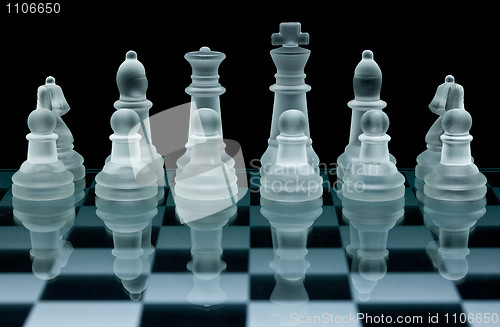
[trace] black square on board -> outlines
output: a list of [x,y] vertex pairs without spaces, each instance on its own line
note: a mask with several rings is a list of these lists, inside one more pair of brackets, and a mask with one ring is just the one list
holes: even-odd
[[330,170],[326,171],[326,176],[328,176],[329,184],[330,182],[330,187],[333,189],[337,189],[338,185],[339,187],[338,182],[337,175],[335,170]]
[[145,304],[143,311],[140,326],[143,327],[164,326],[167,321],[169,326],[184,327],[200,326],[207,327],[216,327],[225,326],[244,327],[246,322],[246,305],[240,305],[234,304],[217,306],[214,308],[201,306],[175,305],[165,305],[153,304],[155,305]]
[[[302,296],[305,290],[310,300],[351,300],[351,295],[347,276],[339,275],[306,275],[304,280],[299,280],[287,281],[282,279],[278,282],[276,278],[272,275],[257,275],[251,276],[250,285],[250,292],[251,300],[269,300],[274,290],[274,296],[279,296],[280,289],[286,295],[295,294]],[[290,298],[288,300],[295,300]]]
[[166,203],[170,189],[169,191],[169,188],[165,187],[163,187],[164,192],[164,196],[162,198],[158,203],[158,206],[165,206],[166,204]]
[[23,326],[23,322],[24,323],[31,308],[31,305],[20,304],[18,305],[0,305],[0,326],[5,327],[14,327]]
[[83,202],[83,206],[95,206],[95,188],[89,188],[87,190],[85,198]]
[[269,227],[251,227],[250,232],[250,244],[251,248],[271,248],[273,247],[272,240],[271,228]]
[[99,171],[88,171],[88,169],[85,176],[85,180],[86,184],[85,186],[86,188],[90,188],[94,186],[96,184],[92,185],[95,179],[95,178]]
[[8,190],[8,188],[0,188],[0,200],[4,197]]
[[113,238],[110,232],[106,228],[102,227],[75,227],[70,233],[67,239],[75,248],[113,248]]
[[349,284],[348,277],[343,275],[306,275],[304,283],[309,295],[311,300],[351,300],[351,294]]
[[160,250],[156,250],[154,262],[152,269],[153,272],[188,272],[187,267],[187,263],[191,260],[191,256],[190,249],[162,249]]
[[14,226],[15,224],[13,214],[13,207],[9,206],[0,206],[0,226]]
[[330,248],[335,247],[339,248],[342,247],[340,236],[340,233],[338,227],[330,227],[320,226],[316,227],[314,226],[309,230],[307,246],[309,248]]
[[67,276],[61,275],[48,283],[41,297],[42,300],[130,300],[122,284],[118,278],[113,275],[107,276]]
[[486,226],[477,226],[471,230],[469,236],[469,247],[492,247],[496,248],[500,247],[500,227]]
[[254,190],[258,190],[260,187],[260,173],[257,171],[250,171],[252,172],[248,172],[247,176],[248,186],[250,191]]
[[158,227],[152,227],[151,232],[151,237],[150,241],[153,246],[155,246],[157,242],[160,228]]
[[22,250],[17,249],[15,250],[0,250],[0,262],[2,263],[0,266],[0,273],[25,272],[32,272],[32,263],[28,249]]
[[[460,304],[373,304],[358,304],[358,314],[364,314],[361,320],[363,326],[367,327],[390,326],[423,326],[427,327],[444,326],[468,326],[468,323],[461,324],[458,319],[456,324],[453,320],[453,313],[458,317],[462,312]],[[437,316],[437,323],[435,323],[432,317]],[[378,319],[382,319],[382,314],[385,323]],[[446,323],[446,317],[448,317],[448,323]]]
[[342,213],[343,207],[335,206],[335,210],[338,221],[339,226],[348,226],[349,224],[349,223],[345,217],[344,217]]
[[260,192],[257,190],[259,189],[251,189],[250,192],[250,205],[253,206],[259,206],[260,204]]
[[500,276],[468,275],[465,280],[457,285],[458,290],[462,298],[466,300],[500,300]]
[[248,250],[240,249],[228,249],[223,251],[222,258],[226,263],[227,266],[225,272],[236,272],[240,273],[244,272],[248,272],[248,261],[249,257]]
[[[176,249],[168,250],[166,249],[156,250],[155,258],[152,270],[154,272],[179,272],[190,273],[186,266],[192,259],[190,249]],[[225,272],[248,272],[248,250],[233,249],[223,250],[221,258],[227,265]]]
[[323,206],[332,206],[334,205],[333,200],[332,193],[330,193],[334,191],[332,188],[325,188],[323,191],[323,196],[322,194],[323,200]]
[[492,189],[493,188],[488,187],[487,190],[486,197],[486,201],[488,205],[499,205],[500,203],[500,201],[495,194]]
[[270,297],[276,285],[276,281],[273,275],[254,275],[250,277],[250,300],[269,300]]
[[423,225],[423,216],[421,212],[420,207],[416,206],[408,206],[404,208],[404,218],[402,224],[402,225],[406,225],[419,226]]
[[237,209],[237,214],[229,220],[228,225],[235,226],[249,226],[250,214],[249,210],[250,211],[248,206],[238,206]]
[[389,252],[389,256],[387,262],[387,268],[388,272],[434,272],[434,267],[431,260],[424,249],[413,250],[399,249],[390,249]]
[[[329,227],[320,226],[316,227],[313,227],[308,230],[307,243],[307,248],[323,248],[342,247],[339,229],[336,227]],[[251,247],[260,248],[264,247],[273,248],[271,228],[269,227],[252,227],[250,237]]]
[[171,206],[166,206],[165,209],[164,217],[162,222],[162,226],[176,226],[180,225],[180,222],[179,222],[175,212],[175,207]]
[[500,171],[484,171],[483,173],[487,179],[488,183],[491,187],[499,187],[500,185]]

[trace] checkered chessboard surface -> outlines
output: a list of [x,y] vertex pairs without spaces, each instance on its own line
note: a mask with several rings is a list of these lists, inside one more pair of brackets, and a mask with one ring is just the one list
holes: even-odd
[[[325,188],[322,214],[314,223],[308,237],[306,260],[311,264],[303,281],[308,301],[286,305],[269,301],[277,282],[274,271],[269,264],[274,258],[270,223],[261,215],[257,170],[240,173],[238,178],[248,178],[250,190],[238,204],[237,217],[224,227],[222,240],[223,258],[227,266],[220,276],[220,290],[227,296],[224,303],[211,307],[197,306],[186,300],[194,285],[193,274],[185,267],[191,259],[190,229],[175,218],[174,202],[168,188],[154,220],[151,241],[155,248],[149,259],[152,266],[148,285],[140,301],[132,301],[113,271],[113,239],[96,214],[94,180],[97,170],[87,170],[85,197],[76,207],[76,218],[72,228],[64,237],[74,248],[59,276],[49,281],[40,280],[32,272],[30,232],[13,218],[11,179],[14,170],[0,170],[0,326],[107,326],[140,326],[248,326],[255,327],[278,326],[385,326],[500,326],[494,318],[500,311],[500,170],[484,170],[488,180],[486,215],[478,221],[469,237],[468,274],[463,282],[454,282],[443,278],[434,266],[425,248],[437,238],[424,224],[422,209],[413,192],[414,171],[401,169],[407,179],[404,219],[389,231],[387,273],[375,286],[368,301],[361,301],[350,278],[351,260],[344,247],[349,243],[349,228],[342,216],[342,208],[338,196],[327,187],[334,181],[335,176],[324,170]],[[422,322],[385,324],[378,320],[382,316],[423,317]],[[461,323],[467,315],[488,314],[492,317],[489,323],[473,318]],[[348,319],[359,312],[375,317],[373,321]],[[429,317],[438,314],[439,324],[428,322]],[[310,321],[314,318],[323,317],[322,321]]]

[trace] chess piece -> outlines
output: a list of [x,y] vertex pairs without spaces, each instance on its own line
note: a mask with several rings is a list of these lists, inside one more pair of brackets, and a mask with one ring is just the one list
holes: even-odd
[[312,147],[312,142],[310,135],[306,97],[306,93],[312,88],[304,82],[305,77],[304,68],[308,59],[311,51],[298,45],[309,44],[309,34],[300,32],[301,27],[300,23],[290,22],[288,23],[281,23],[279,33],[274,33],[271,38],[272,44],[281,46],[270,51],[272,59],[277,68],[276,83],[270,87],[270,91],[275,92],[270,136],[268,140],[268,147],[261,159],[261,174],[266,174],[271,166],[277,161],[278,144],[277,137],[280,132],[278,126],[278,122],[281,115],[286,111],[290,109],[300,110],[304,114],[306,122],[305,126],[307,162],[319,174],[319,159]]
[[32,270],[34,275],[41,280],[51,280],[58,276],[61,272],[61,268],[65,267],[73,250],[72,244],[63,239],[64,234],[73,226],[75,215],[75,201],[73,195],[67,197],[55,200],[25,200],[14,197],[12,198],[13,212],[14,217],[22,223],[25,228],[29,230],[31,245],[30,256],[32,260]]
[[349,228],[351,233],[351,245],[345,250],[353,257],[351,268],[351,278],[353,286],[359,293],[360,300],[365,301],[369,300],[371,293],[381,279],[386,275],[387,269],[387,260],[389,253],[387,249],[387,241],[389,232],[404,215],[404,207],[405,201],[404,196],[392,200],[375,202],[370,200],[366,201],[362,200],[354,200],[344,197],[342,214],[349,223]]
[[[141,270],[135,273],[129,274],[133,269],[127,265],[122,265],[122,269],[116,269],[121,266],[119,264],[114,265],[114,271],[116,276],[120,278],[123,286],[130,297],[132,301],[139,301],[147,287],[148,287],[151,274],[151,256],[155,250],[151,243],[151,225],[142,231],[142,241],[141,245],[142,253],[139,258],[141,264],[136,266],[143,268]],[[115,262],[116,262],[122,258],[116,257]]]
[[477,200],[469,201],[447,201],[437,200],[424,196],[423,199],[423,211],[425,219],[430,219],[437,228],[437,248],[432,246],[427,248],[427,252],[430,256],[434,265],[439,271],[440,275],[449,280],[461,280],[468,274],[468,263],[467,256],[470,252],[468,245],[469,235],[472,228],[486,213],[486,198],[484,197]]
[[[192,82],[185,90],[191,97],[190,116],[188,140],[186,147],[186,151],[177,161],[177,173],[180,173],[191,158],[191,150],[193,143],[192,136],[193,132],[193,122],[192,118],[196,110],[202,108],[209,108],[214,110],[219,116],[221,115],[220,102],[220,96],[225,92],[225,88],[219,83],[218,69],[221,63],[226,57],[224,53],[216,51],[212,51],[209,47],[204,46],[198,51],[186,53],[184,57],[188,61],[192,68],[192,74],[191,76]],[[221,144],[221,158],[230,170],[234,170],[234,160],[225,150],[226,145],[223,141]],[[223,137],[221,124],[217,131],[221,138]]]
[[480,199],[486,195],[486,178],[472,161],[470,144],[472,137],[469,133],[472,123],[472,119],[469,113],[464,109],[449,109],[443,116],[442,121],[442,126],[444,133],[440,136],[442,143],[441,160],[428,175],[424,178],[424,192],[425,196],[435,199],[453,201],[470,201]]
[[261,186],[260,190],[262,197],[272,200],[279,201],[306,201],[321,197],[323,192],[322,183],[322,177],[317,174],[307,157],[307,143],[309,139],[306,134],[307,124],[307,119],[303,112],[295,109],[288,109],[279,116],[278,126],[280,133],[275,139],[278,143],[277,154],[275,163],[271,164],[264,175],[261,178]]
[[[152,141],[149,114],[152,102],[146,98],[146,93],[148,86],[148,81],[146,76],[145,69],[141,62],[137,58],[137,53],[133,51],[127,51],[125,60],[120,66],[116,75],[116,81],[120,94],[120,98],[114,103],[114,107],[118,110],[125,109],[129,109],[138,114],[140,120],[139,135],[141,135],[140,146],[140,156],[141,160],[140,171],[136,172],[137,178],[140,182],[144,175],[151,174],[155,176],[158,187],[157,197],[159,202],[164,197],[165,175],[163,165],[163,158],[157,151]],[[145,177],[146,185],[149,177]]]
[[429,105],[431,111],[439,116],[429,130],[425,138],[427,145],[427,149],[420,154],[417,158],[417,164],[415,168],[415,187],[418,194],[423,194],[424,180],[426,175],[432,171],[435,166],[439,163],[441,158],[442,142],[440,138],[443,133],[442,122],[442,117],[446,111],[457,108],[464,109],[464,90],[462,86],[456,83],[453,75],[447,75],[444,83],[438,86],[435,96]]
[[208,108],[201,108],[194,111],[191,120],[191,130],[190,160],[176,176],[173,190],[175,197],[195,200],[200,199],[207,201],[218,201],[219,205],[218,209],[219,211],[236,203],[238,195],[237,178],[233,170],[232,171],[227,163],[222,161],[222,145],[223,141],[220,133],[221,123],[220,116],[215,110]]
[[310,264],[307,259],[308,251],[307,247],[308,237],[315,221],[322,213],[322,197],[310,201],[292,202],[274,201],[261,197],[261,214],[270,222],[272,237],[274,258],[269,264],[270,268],[274,271],[275,285],[270,297],[273,314],[279,317],[280,322],[285,322],[291,313],[301,313],[307,310],[307,304],[309,300],[309,295],[304,284]]
[[74,139],[72,133],[65,123],[62,118],[70,109],[62,91],[61,87],[55,84],[55,80],[52,76],[46,77],[45,85],[38,87],[38,93],[37,108],[51,110],[56,117],[56,126],[54,131],[58,136],[56,142],[58,159],[62,161],[67,169],[73,174],[75,187],[75,202],[79,202],[84,197],[85,181],[85,168],[83,164],[84,159],[79,153],[74,150]]
[[[345,173],[352,169],[353,164],[357,161],[360,155],[361,144],[359,138],[362,131],[360,123],[361,118],[366,111],[373,110],[381,110],[387,106],[386,102],[380,99],[380,94],[382,82],[382,73],[378,65],[373,58],[373,52],[369,50],[365,50],[362,54],[362,59],[356,67],[354,73],[353,86],[355,98],[347,103],[352,110],[350,133],[349,142],[344,151],[337,159],[337,177],[340,183],[343,180]],[[395,158],[389,153],[390,162],[396,163]]]
[[[221,274],[226,268],[226,264],[222,258],[223,251],[222,244],[223,229],[231,219],[235,217],[237,213],[236,203],[223,208],[217,200],[213,201],[209,199],[201,197],[197,199],[190,199],[177,196],[175,198],[176,207],[175,210],[181,223],[186,223],[190,230],[191,244],[191,254],[192,260],[188,262],[187,267],[189,271],[193,274],[193,287],[187,296],[187,300],[193,304],[208,307],[224,303],[227,297],[220,284],[221,280]],[[192,156],[196,156],[195,151]]]
[[[221,287],[221,273],[225,270],[227,266],[226,262],[222,259],[223,252],[222,243],[223,228],[232,217],[236,215],[236,205],[234,205],[201,219],[193,220],[188,218],[187,224],[190,228],[191,242],[191,255],[192,259],[187,265],[188,270],[192,272],[193,276],[193,289],[188,293],[187,300],[191,303],[207,307],[220,304],[226,301],[227,295]],[[199,205],[206,206],[196,201],[190,203],[195,206]],[[188,217],[181,217],[182,221]]]
[[158,214],[157,205],[157,198],[154,194],[147,199],[123,201],[109,200],[96,196],[96,214],[112,232],[114,246],[112,253],[115,258],[113,266],[114,273],[121,281],[124,287],[132,300],[137,301],[141,299],[143,291],[145,290],[149,282],[151,267],[149,260],[155,249],[151,244],[151,237],[152,219]]
[[208,307],[221,304],[226,301],[227,296],[221,287],[221,274],[226,268],[226,264],[222,259],[222,243],[223,227],[236,215],[237,209],[236,205],[238,192],[236,176],[222,159],[222,137],[219,133],[221,124],[219,115],[215,110],[207,108],[200,108],[192,112],[191,123],[191,141],[190,160],[175,178],[175,186],[171,189],[174,194],[175,208],[176,213],[181,223],[185,223],[190,228],[191,244],[191,255],[192,259],[187,265],[188,270],[193,273],[193,287],[187,296],[187,300],[193,304]]
[[315,221],[323,213],[322,204],[322,198],[317,198],[309,201],[291,202],[276,201],[261,197],[261,213],[270,222],[273,238],[273,247],[276,255],[274,260],[270,265],[276,272],[282,278],[286,280],[303,280],[309,265],[306,260],[308,235]]
[[58,159],[57,152],[56,141],[58,137],[53,131],[56,126],[56,118],[50,110],[46,109],[36,109],[30,113],[27,120],[28,126],[31,132],[26,137],[28,140],[28,149],[27,160],[22,164],[20,168],[12,177],[12,195],[18,199],[40,201],[62,199],[74,195],[75,186],[73,174],[67,169],[62,161]]
[[363,132],[359,137],[360,143],[359,159],[352,163],[352,169],[349,169],[344,176],[342,188],[342,193],[343,197],[355,200],[370,201],[387,201],[396,199],[402,197],[405,191],[404,186],[405,178],[397,169],[394,163],[390,161],[388,146],[390,140],[390,136],[386,134],[389,126],[389,120],[387,116],[383,111],[377,109],[367,111],[361,118],[360,125]]
[[140,182],[138,182],[136,173],[142,169],[143,165],[141,154],[140,141],[142,137],[138,132],[141,125],[139,116],[132,109],[121,109],[114,112],[110,120],[112,128],[114,132],[110,137],[112,144],[112,149],[109,161],[106,162],[104,168],[97,175],[95,179],[96,183],[95,192],[98,197],[108,200],[119,201],[127,201],[144,200],[153,197],[157,197],[158,187],[157,182],[157,176],[153,174],[144,174]]

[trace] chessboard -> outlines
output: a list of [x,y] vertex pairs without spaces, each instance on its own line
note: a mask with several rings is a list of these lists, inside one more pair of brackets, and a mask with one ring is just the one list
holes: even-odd
[[[471,230],[469,240],[468,273],[463,280],[456,282],[443,278],[436,269],[426,249],[437,237],[424,223],[422,205],[415,196],[413,169],[400,169],[406,178],[404,218],[389,231],[387,243],[387,273],[376,283],[369,300],[363,301],[358,296],[351,279],[352,258],[344,250],[349,243],[349,225],[342,217],[342,205],[336,193],[328,185],[334,185],[335,175],[325,170],[321,171],[325,184],[322,213],[315,221],[308,235],[306,259],[309,263],[300,298],[307,300],[295,302],[269,301],[277,283],[275,272],[270,265],[274,255],[270,224],[260,212],[258,171],[251,170],[238,172],[238,178],[247,178],[249,190],[237,205],[237,217],[223,227],[222,246],[226,268],[220,275],[219,288],[212,291],[224,293],[225,302],[212,306],[198,306],[186,300],[195,286],[192,272],[186,268],[191,258],[190,229],[176,218],[174,201],[168,187],[152,222],[151,244],[155,247],[150,257],[151,269],[148,285],[139,301],[132,301],[113,271],[113,238],[96,214],[94,180],[98,170],[87,169],[85,196],[75,207],[76,216],[73,226],[64,236],[73,249],[57,278],[47,281],[38,279],[32,272],[30,232],[13,217],[11,177],[15,170],[0,170],[0,326],[107,326],[139,326],[233,326],[265,327],[270,326],[387,326],[499,326],[500,298],[500,170],[488,169],[482,170],[488,180],[486,213]],[[364,319],[354,319],[362,313]]]

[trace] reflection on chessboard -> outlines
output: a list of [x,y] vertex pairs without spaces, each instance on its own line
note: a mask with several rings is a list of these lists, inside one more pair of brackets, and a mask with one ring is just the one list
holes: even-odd
[[[367,208],[343,202],[329,185],[335,185],[335,176],[327,171],[320,171],[325,182],[322,203],[301,209],[285,208],[260,201],[258,171],[237,171],[238,177],[248,179],[250,189],[234,208],[235,213],[214,220],[214,227],[181,224],[170,190],[165,187],[165,197],[134,231],[128,234],[96,213],[96,208],[102,204],[95,195],[95,170],[88,170],[84,198],[74,206],[75,217],[68,214],[73,208],[62,203],[42,210],[12,200],[11,177],[14,171],[5,170],[0,173],[0,314],[0,326],[46,326],[49,321],[52,326],[104,325],[109,326],[153,326],[165,321],[177,325],[286,326],[329,313],[337,320],[361,313],[366,315],[417,316],[498,312],[500,305],[500,263],[496,259],[500,254],[500,243],[496,236],[500,231],[500,171],[483,171],[488,179],[486,200],[466,207],[457,208],[421,202],[415,197],[414,170],[401,170],[405,178],[405,197],[394,205],[367,212],[373,217],[392,209],[393,219],[375,221],[362,218]],[[51,221],[32,217],[57,209],[62,213]],[[368,320],[345,323],[350,326],[376,326]],[[283,220],[279,214],[287,212],[305,219]],[[193,253],[193,236],[203,243],[197,242]],[[450,224],[449,215],[457,218]]]

